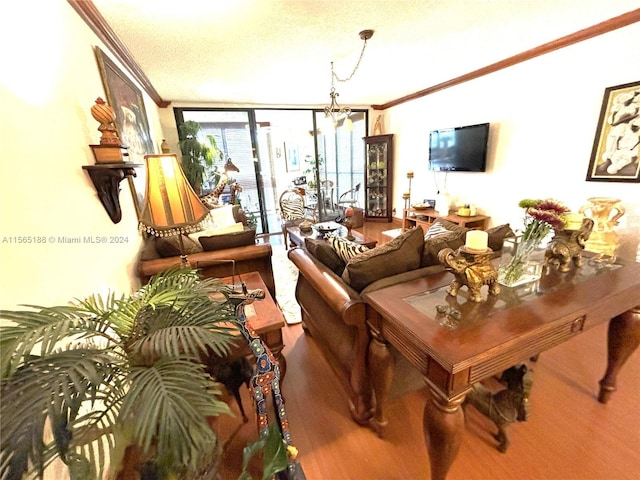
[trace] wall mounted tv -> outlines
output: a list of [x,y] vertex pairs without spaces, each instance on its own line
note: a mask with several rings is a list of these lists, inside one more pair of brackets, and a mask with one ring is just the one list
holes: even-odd
[[485,172],[486,168],[486,161],[489,132],[489,123],[473,125],[452,128],[435,130],[430,132],[429,147],[429,171]]

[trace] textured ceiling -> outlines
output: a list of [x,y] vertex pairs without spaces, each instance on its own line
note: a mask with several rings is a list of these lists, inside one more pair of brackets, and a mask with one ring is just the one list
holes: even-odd
[[386,103],[591,26],[639,7],[639,0],[179,0],[93,0],[94,4],[127,48],[163,99],[176,102],[272,105],[322,105],[328,103],[331,78],[329,62],[334,61],[338,77],[349,77],[364,44],[357,34],[364,29],[376,30],[368,44],[360,68],[350,82],[336,84],[340,103],[360,106]]

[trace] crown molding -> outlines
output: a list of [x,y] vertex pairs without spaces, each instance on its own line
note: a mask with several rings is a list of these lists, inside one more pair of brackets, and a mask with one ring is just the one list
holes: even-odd
[[371,108],[375,110],[384,110],[397,105],[423,97],[448,88],[461,84],[529,60],[534,58],[618,29],[640,21],[640,9],[636,9],[608,20],[547,43],[468,73],[417,92],[380,105],[372,105]]
[[127,48],[121,41],[91,0],[67,0],[71,6],[117,59],[141,86],[159,108],[165,108],[169,106],[171,102],[162,99],[140,67],[138,65]]

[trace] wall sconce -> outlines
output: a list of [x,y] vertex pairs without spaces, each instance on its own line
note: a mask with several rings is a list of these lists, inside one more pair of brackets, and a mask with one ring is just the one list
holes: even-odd
[[113,108],[106,104],[100,96],[90,110],[94,119],[100,123],[98,129],[101,133],[100,145],[90,145],[93,152],[96,164],[81,167],[87,171],[101,202],[113,223],[119,223],[122,215],[119,199],[120,183],[125,177],[136,176],[135,168],[143,165],[126,162],[129,157],[127,147],[120,144],[120,140],[114,123],[116,118]]

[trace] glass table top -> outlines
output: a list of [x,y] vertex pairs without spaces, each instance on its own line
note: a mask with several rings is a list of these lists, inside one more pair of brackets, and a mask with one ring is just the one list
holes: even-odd
[[484,300],[480,302],[473,302],[469,300],[469,293],[466,287],[460,288],[456,297],[447,294],[448,285],[409,296],[403,299],[407,303],[427,317],[452,330],[482,322],[499,312],[516,306],[548,293],[562,290],[570,286],[621,267],[617,264],[598,263],[585,258],[585,264],[579,268],[574,268],[566,273],[557,272],[553,266],[537,281],[515,287],[500,286],[500,293],[496,295],[489,295],[487,286],[482,287],[481,293]]

